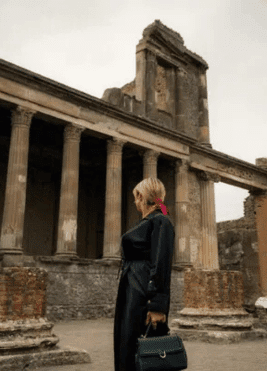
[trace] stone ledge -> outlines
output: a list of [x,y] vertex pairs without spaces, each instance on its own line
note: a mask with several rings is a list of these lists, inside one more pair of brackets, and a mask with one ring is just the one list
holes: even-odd
[[244,319],[236,317],[216,318],[209,317],[199,318],[193,318],[188,317],[184,318],[173,319],[172,326],[178,326],[179,328],[196,329],[203,330],[201,329],[210,330],[216,330],[231,331],[235,330],[242,331],[251,329],[254,323],[253,318],[248,318]]
[[176,334],[181,337],[183,341],[198,341],[211,343],[224,344],[236,343],[247,340],[254,340],[267,338],[267,331],[263,329],[255,329],[248,331],[213,331],[205,330],[187,329],[183,329],[170,327],[170,335]]
[[[50,264],[58,264],[69,265],[73,264],[82,265],[87,265],[106,266],[111,267],[109,266],[119,267],[121,263],[121,259],[111,259],[107,258],[95,259],[88,259],[76,257],[66,257],[46,256],[24,256],[23,259],[25,268],[30,264],[36,264],[36,262],[40,262]],[[190,269],[191,265],[174,264],[172,266],[172,270],[179,271],[183,271],[187,269]]]
[[5,332],[25,331],[25,332],[29,330],[48,330],[52,329],[54,325],[49,321],[45,318],[40,318],[38,319],[28,319],[12,321],[13,320],[8,320],[0,322],[0,334],[2,334]]
[[11,355],[14,350],[18,350],[23,349],[23,350],[33,348],[51,347],[55,345],[59,342],[59,338],[54,335],[50,335],[52,336],[47,336],[43,338],[30,339],[30,338],[25,339],[25,338],[19,340],[1,341],[0,344],[0,354],[2,357],[2,354],[7,352]]
[[80,350],[72,348],[68,348],[64,349],[60,349],[41,352],[36,352],[24,354],[18,354],[10,356],[0,356],[0,367],[1,371],[15,371],[22,370],[33,371],[37,370],[37,367],[59,366],[62,365],[71,365],[92,363],[91,358],[85,350]]
[[185,308],[179,312],[179,315],[186,316],[195,316],[199,317],[204,316],[220,317],[239,316],[243,316],[247,317],[248,313],[242,308],[235,309],[231,308],[226,308],[221,310],[219,309],[199,308]]
[[77,257],[58,257],[50,256],[52,257],[41,256],[37,256],[33,258],[35,261],[39,261],[43,263],[54,264],[64,264],[68,265],[73,264],[84,265],[113,266],[117,267],[121,264],[119,259],[85,259]]

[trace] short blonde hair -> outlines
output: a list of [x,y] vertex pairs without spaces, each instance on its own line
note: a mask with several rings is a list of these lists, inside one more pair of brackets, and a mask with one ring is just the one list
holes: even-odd
[[146,178],[136,185],[134,189],[133,190],[133,196],[137,198],[141,193],[142,197],[143,195],[144,201],[142,201],[148,205],[156,205],[154,201],[154,198],[160,198],[163,203],[166,195],[166,191],[163,183],[157,178],[148,177],[150,178]]

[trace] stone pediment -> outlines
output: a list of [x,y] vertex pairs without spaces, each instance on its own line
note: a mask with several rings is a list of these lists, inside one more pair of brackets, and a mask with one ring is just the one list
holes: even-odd
[[170,58],[179,59],[184,58],[184,62],[188,61],[188,57],[190,57],[194,60],[208,68],[208,64],[201,57],[187,49],[184,44],[184,40],[179,33],[167,27],[159,20],[155,20],[154,22],[144,29],[143,34],[143,39],[141,40],[139,45],[145,42],[155,47],[163,54]]

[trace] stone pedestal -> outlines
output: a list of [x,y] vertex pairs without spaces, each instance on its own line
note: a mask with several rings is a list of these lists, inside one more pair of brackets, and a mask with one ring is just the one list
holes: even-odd
[[178,318],[173,320],[170,327],[171,333],[176,333],[184,340],[198,340],[207,342],[230,343],[248,339],[262,338],[267,337],[267,330],[254,328],[254,318],[244,310],[242,306],[244,297],[243,286],[243,277],[241,272],[233,271],[205,270],[191,270],[189,269],[185,271],[184,279],[185,305],[183,310],[179,312]]
[[91,363],[90,357],[84,350],[70,349],[65,350],[58,347],[59,338],[52,333],[53,324],[46,319],[46,289],[48,273],[44,269],[36,268],[14,267],[0,268],[0,367],[1,371],[24,370],[34,370],[36,367],[68,364]]

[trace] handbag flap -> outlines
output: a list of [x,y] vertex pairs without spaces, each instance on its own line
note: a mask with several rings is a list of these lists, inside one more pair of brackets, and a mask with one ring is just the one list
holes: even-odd
[[166,354],[170,353],[181,352],[185,350],[181,337],[180,339],[177,334],[172,336],[164,336],[156,337],[142,338],[138,338],[137,343],[138,341],[138,352],[140,356],[151,355],[153,355],[161,353],[165,350]]

